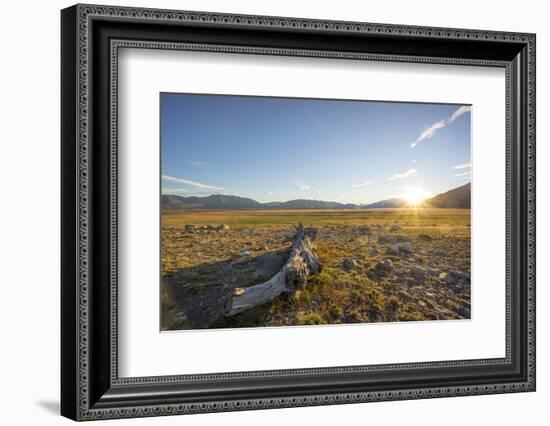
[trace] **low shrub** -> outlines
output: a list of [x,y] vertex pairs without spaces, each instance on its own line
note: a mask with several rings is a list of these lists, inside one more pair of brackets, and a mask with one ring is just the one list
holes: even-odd
[[298,323],[301,325],[316,325],[327,324],[327,322],[319,313],[313,312],[312,313],[302,314],[301,313],[298,317]]

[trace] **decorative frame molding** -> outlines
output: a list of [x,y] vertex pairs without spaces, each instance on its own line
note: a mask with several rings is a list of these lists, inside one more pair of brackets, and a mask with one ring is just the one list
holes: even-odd
[[[535,38],[533,34],[315,20],[83,5],[77,5],[62,11],[62,155],[63,173],[62,196],[62,415],[78,420],[176,414],[455,396],[535,390]],[[134,378],[119,378],[117,364],[117,125],[118,49],[126,47],[207,51],[247,54],[306,56],[345,59],[429,63],[502,67],[506,69],[507,223],[506,296],[506,358],[498,359],[270,371]],[[308,33],[350,36],[349,51],[334,40],[335,49],[228,44],[170,39],[174,33],[161,34],[158,41],[135,38],[136,33],[124,30],[126,23],[138,23],[148,32],[165,28],[223,28],[246,41],[246,30],[279,32],[289,36],[282,43]],[[369,390],[369,386],[358,386],[354,381],[363,374],[387,372],[438,370],[437,375],[454,368],[466,370],[488,366],[502,367],[515,372],[515,379],[473,383],[468,385],[442,385],[421,387],[399,384],[393,389]],[[167,398],[162,391],[168,387],[198,385],[206,394],[232,380],[248,380],[256,386],[259,380],[312,378],[326,384],[336,375],[350,378],[350,385],[336,392],[323,392],[321,387],[313,392],[282,391],[275,387],[271,396],[254,397],[252,391],[225,396]],[[479,45],[479,52],[470,52],[465,56],[411,55],[384,51],[384,40],[398,40],[411,46],[419,43],[428,46],[422,52],[436,51],[437,43],[473,48]],[[376,41],[370,51],[354,51],[353,41],[356,36]],[[99,246],[108,253],[108,265],[98,266]],[[107,172],[108,179],[99,178],[90,158]],[[141,394],[149,392],[151,397],[136,397],[137,386]],[[100,188],[109,190],[104,199]],[[107,233],[99,235],[97,229],[105,229]]]

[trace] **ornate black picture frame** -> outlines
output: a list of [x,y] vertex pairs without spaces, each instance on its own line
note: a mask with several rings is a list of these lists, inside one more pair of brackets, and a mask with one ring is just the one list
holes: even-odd
[[[535,35],[518,33],[299,19],[85,5],[77,5],[61,11],[62,87],[62,273],[61,294],[62,338],[61,413],[74,420],[86,420],[377,401],[529,391],[535,391]],[[465,65],[483,65],[506,69],[507,201],[506,224],[506,352],[505,358],[421,363],[354,366],[329,366],[325,368],[172,376],[124,378],[118,377],[117,328],[117,55],[120,48],[177,49],[271,55]]]

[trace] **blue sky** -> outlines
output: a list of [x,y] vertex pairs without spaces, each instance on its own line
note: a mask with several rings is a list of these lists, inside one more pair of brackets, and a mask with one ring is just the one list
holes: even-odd
[[290,200],[299,198],[356,203],[366,203],[402,196],[413,189],[427,195],[436,194],[470,182],[470,135],[471,107],[457,105],[255,97],[161,93],[161,185],[163,194],[207,196],[216,193],[235,195],[252,198],[261,202]]

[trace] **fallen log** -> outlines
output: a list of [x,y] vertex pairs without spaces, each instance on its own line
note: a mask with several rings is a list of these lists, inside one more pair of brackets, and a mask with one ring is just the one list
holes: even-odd
[[313,245],[302,224],[300,224],[296,229],[296,235],[289,258],[280,271],[269,280],[263,283],[244,288],[237,288],[233,290],[233,295],[228,301],[225,311],[225,316],[231,316],[249,309],[263,304],[272,300],[283,293],[292,293],[303,288],[307,283],[307,277],[312,274],[316,274],[322,271],[322,265],[314,251]]

